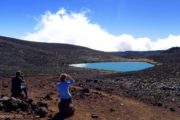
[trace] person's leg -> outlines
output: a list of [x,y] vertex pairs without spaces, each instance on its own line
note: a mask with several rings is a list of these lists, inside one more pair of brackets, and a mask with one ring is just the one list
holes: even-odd
[[71,103],[72,103],[72,102],[71,98],[67,99],[66,98],[65,105],[64,113],[63,113],[66,117],[74,115],[74,110],[75,112],[74,108]]
[[17,98],[20,97],[21,93],[21,90],[17,89],[15,89],[11,91],[12,93],[11,97]]
[[64,109],[66,108],[66,99],[61,99],[61,108]]
[[72,99],[70,98],[66,100],[66,103],[68,107],[70,107],[68,106],[72,103]]
[[65,104],[65,99],[61,99],[61,100],[59,104],[59,113],[60,111],[63,115],[66,105]]
[[24,93],[26,97],[27,98],[28,98],[27,89],[28,88],[23,88],[22,90]]
[[11,94],[12,92],[11,97],[17,98],[18,96],[18,90],[14,89],[12,89],[11,92]]
[[22,90],[20,89],[18,90],[17,91],[17,97],[19,98],[23,97],[21,96]]
[[11,95],[11,97],[17,98],[17,93],[13,91]]
[[70,103],[69,99],[61,99],[60,103],[59,104],[59,110],[63,115],[65,113],[67,108],[68,108]]

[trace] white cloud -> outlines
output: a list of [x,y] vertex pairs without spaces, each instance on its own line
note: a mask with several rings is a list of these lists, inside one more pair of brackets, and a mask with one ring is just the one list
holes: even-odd
[[170,35],[166,38],[160,39],[155,40],[157,41],[152,41],[150,38],[146,37],[140,38],[136,38],[131,35],[126,34],[122,34],[117,36],[110,33],[106,31],[100,26],[98,24],[92,23],[86,15],[86,12],[83,11],[78,13],[74,12],[69,13],[64,9],[62,8],[55,13],[47,12],[43,15],[39,21],[38,25],[34,28],[36,28],[34,33],[29,33],[21,38],[28,40],[41,42],[62,43],[73,44],[87,47],[98,50],[107,51],[122,51],[133,50],[137,51],[152,50],[158,50],[167,49],[171,47],[180,46],[180,35]]

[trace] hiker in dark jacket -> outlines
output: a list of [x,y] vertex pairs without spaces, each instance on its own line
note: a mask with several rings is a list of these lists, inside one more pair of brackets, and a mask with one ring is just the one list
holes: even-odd
[[19,98],[22,91],[21,88],[21,84],[24,82],[20,72],[16,72],[16,76],[12,78],[12,84],[11,91],[12,95],[10,96],[17,98],[18,96]]

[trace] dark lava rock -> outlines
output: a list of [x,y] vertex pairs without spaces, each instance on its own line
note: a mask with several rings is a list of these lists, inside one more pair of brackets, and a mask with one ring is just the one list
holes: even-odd
[[93,80],[87,79],[86,82],[88,83],[92,81]]
[[92,113],[91,118],[98,118],[98,115],[94,114],[93,115]]
[[114,112],[115,111],[112,107],[110,110],[110,112]]
[[99,87],[94,88],[99,91],[103,90]]
[[38,109],[39,106],[37,104],[33,103],[32,102],[31,107],[32,111],[36,111],[34,110]]
[[18,113],[22,112],[33,113],[40,117],[45,117],[48,112],[48,108],[47,104],[42,102],[38,102],[37,105],[35,102],[34,104],[32,99],[27,99],[23,100],[12,97],[2,97],[4,98],[0,98],[0,110],[2,110],[6,112],[10,112],[14,111]]
[[3,93],[0,97],[1,98],[5,97],[5,95]]
[[94,83],[98,83],[98,80],[94,80]]
[[52,118],[53,116],[51,113],[48,117],[48,118]]
[[91,96],[91,93],[84,93],[84,96],[89,97],[87,96]]
[[3,88],[8,88],[8,85],[3,85]]
[[172,90],[172,91],[177,89],[174,87],[163,86],[162,88],[161,86],[161,89],[166,91],[167,90]]
[[18,108],[19,108],[23,111],[27,111],[28,109],[29,107],[30,109],[30,104],[26,103],[28,102],[23,101],[18,104]]
[[162,107],[163,104],[161,103],[157,103],[158,108],[159,107]]
[[5,112],[17,111],[15,110],[19,108],[18,105],[21,101],[22,100],[17,100],[17,99],[12,97],[12,98],[9,99],[5,98],[3,102],[1,103],[3,103]]
[[46,107],[39,107],[39,108],[35,110],[35,114],[41,117],[41,118],[47,116],[45,115],[49,112],[48,111]]
[[175,112],[176,111],[175,108],[169,108],[170,111]]
[[84,93],[89,93],[91,91],[87,88],[83,88],[82,91]]
[[48,107],[47,103],[39,102],[36,104],[40,106],[40,107],[44,107],[48,108]]
[[25,101],[28,103],[31,104],[33,103],[33,100],[31,99],[29,99]]
[[47,94],[43,99],[48,100],[52,100],[51,96],[49,95],[51,94]]
[[5,120],[12,120],[9,118],[5,118]]

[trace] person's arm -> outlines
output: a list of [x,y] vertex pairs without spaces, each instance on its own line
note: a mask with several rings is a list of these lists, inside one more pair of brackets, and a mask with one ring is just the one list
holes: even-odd
[[70,84],[76,83],[75,82],[75,81],[71,76],[66,74],[66,79],[69,80]]
[[25,83],[24,77],[22,76],[19,77],[21,83]]
[[74,80],[75,81],[70,75],[67,75],[67,78],[71,79],[69,80]]
[[78,82],[69,75],[66,76],[69,81],[70,79],[70,84],[74,86],[79,86],[79,82]]
[[70,75],[66,75],[67,79],[70,80],[71,83],[74,83],[75,81]]

